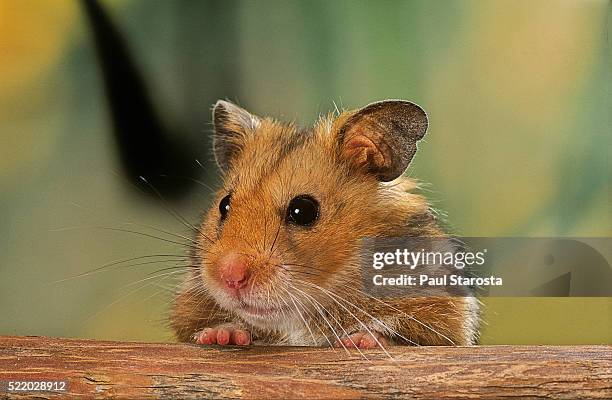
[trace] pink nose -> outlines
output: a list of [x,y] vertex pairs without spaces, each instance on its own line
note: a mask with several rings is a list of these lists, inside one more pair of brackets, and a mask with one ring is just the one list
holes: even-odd
[[234,253],[231,253],[222,257],[219,261],[220,274],[227,287],[231,289],[239,289],[243,288],[247,285],[250,274],[250,270],[244,257]]

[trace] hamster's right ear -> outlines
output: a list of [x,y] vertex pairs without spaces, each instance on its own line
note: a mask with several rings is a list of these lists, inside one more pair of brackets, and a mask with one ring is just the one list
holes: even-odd
[[227,172],[231,166],[232,160],[241,152],[246,141],[249,135],[253,134],[260,124],[260,118],[252,114],[240,107],[228,101],[219,100],[214,106],[212,111],[213,117],[214,132],[213,141],[213,149],[216,161],[218,165],[223,172]]
[[428,119],[424,110],[419,106],[411,102],[400,100],[387,100],[371,104],[351,113],[341,127],[339,133],[340,150],[343,157],[348,160],[353,167],[365,173],[374,175],[381,181],[385,182],[393,180],[402,175],[409,165],[417,149],[417,142],[423,138],[428,128]]

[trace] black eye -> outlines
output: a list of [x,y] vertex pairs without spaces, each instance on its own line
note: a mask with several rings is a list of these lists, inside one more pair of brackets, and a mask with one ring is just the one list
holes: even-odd
[[221,216],[221,220],[224,220],[227,216],[228,213],[230,209],[230,203],[231,195],[227,194],[220,202],[219,205],[219,209]]
[[291,200],[288,207],[286,221],[301,226],[310,226],[319,218],[319,203],[313,198],[306,195],[302,195],[296,197]]

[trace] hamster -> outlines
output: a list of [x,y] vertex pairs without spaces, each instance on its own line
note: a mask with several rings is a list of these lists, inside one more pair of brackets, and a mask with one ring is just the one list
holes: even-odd
[[224,181],[210,209],[204,217],[197,235],[191,271],[174,298],[170,321],[179,341],[209,345],[248,345],[252,344],[349,347],[361,349],[397,345],[469,345],[476,342],[478,325],[478,303],[474,297],[423,297],[373,298],[362,289],[358,257],[362,238],[412,236],[445,237],[424,197],[411,192],[416,186],[415,182],[403,175],[428,127],[428,117],[421,107],[408,101],[387,100],[373,103],[361,109],[322,117],[310,128],[259,117],[228,101],[218,101],[213,108],[213,151]]

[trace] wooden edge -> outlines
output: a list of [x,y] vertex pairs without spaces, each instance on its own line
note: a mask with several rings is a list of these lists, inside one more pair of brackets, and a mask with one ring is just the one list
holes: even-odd
[[[390,356],[379,350],[345,352],[341,349],[302,347],[205,347],[187,344],[119,342],[39,337],[0,337],[0,398],[16,398],[35,395],[45,398],[71,397],[100,398],[323,398],[343,399],[348,398],[480,398],[518,397],[557,398],[612,398],[612,345],[569,346],[485,346],[463,347],[394,347],[389,349]],[[67,386],[63,392],[7,391],[9,381],[65,381]]]

